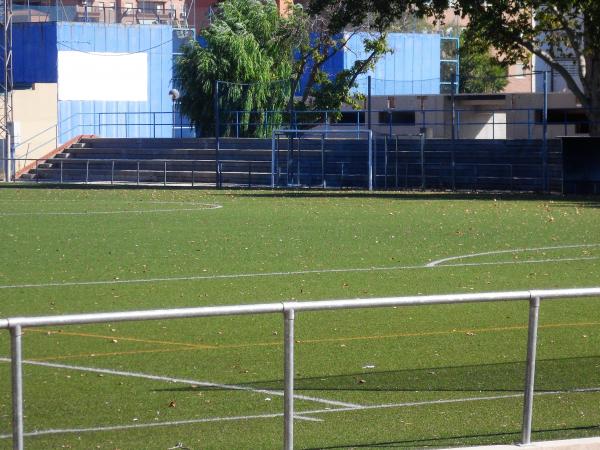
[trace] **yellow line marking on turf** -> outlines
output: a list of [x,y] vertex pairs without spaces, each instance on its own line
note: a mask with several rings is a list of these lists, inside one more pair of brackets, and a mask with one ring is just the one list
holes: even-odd
[[28,332],[32,332],[43,333],[53,335],[61,335],[83,337],[87,337],[111,340],[118,340],[165,345],[173,345],[186,347],[190,347],[198,349],[203,349],[218,348],[214,345],[202,344],[185,343],[169,341],[155,340],[138,338],[113,335],[102,335],[89,333],[73,332],[69,332],[54,330],[49,330],[32,329],[34,328],[25,330]]
[[92,352],[81,354],[76,354],[38,358],[29,358],[29,360],[38,362],[47,361],[61,360],[83,358],[91,358],[107,356],[115,356],[130,355],[148,353],[163,353],[183,351],[188,351],[197,350],[199,349],[186,347],[184,348],[175,348],[155,349],[124,351],[116,352],[98,353]]
[[[169,349],[154,349],[101,353],[90,353],[31,359],[35,361],[45,361],[69,359],[73,358],[128,355],[148,353],[165,353],[182,351],[232,349],[266,346],[283,346],[283,341],[262,342],[239,344],[211,345],[180,343],[171,341],[149,340],[134,338],[99,335],[94,334],[51,331],[47,331],[35,329],[28,329],[28,331],[61,335],[107,339],[113,339],[127,341],[155,343],[180,347]],[[375,340],[408,337],[424,337],[457,334],[493,332],[521,330],[527,330],[529,325],[514,325],[512,326],[481,328],[459,329],[440,331],[403,333],[383,335],[361,336],[315,339],[295,340],[299,344],[316,344],[320,343],[365,340]],[[563,323],[539,325],[538,329],[570,328],[600,325],[600,322],[577,322],[575,323]]]

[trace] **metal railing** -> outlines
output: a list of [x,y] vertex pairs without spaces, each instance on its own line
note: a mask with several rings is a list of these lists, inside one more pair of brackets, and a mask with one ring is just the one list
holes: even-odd
[[38,5],[13,5],[14,22],[82,22],[140,24],[173,24],[178,25],[187,23],[185,12],[179,11],[179,17],[176,9],[166,7],[162,4],[157,8],[156,3],[148,2],[145,7],[138,7],[94,6],[85,4],[81,5],[64,5],[58,2],[54,6]]
[[484,303],[508,301],[529,301],[528,335],[521,442],[528,445],[531,441],[535,368],[539,310],[542,300],[600,296],[600,287],[588,288],[541,290],[418,296],[362,299],[272,303],[261,304],[170,309],[32,317],[21,317],[0,319],[0,329],[9,329],[11,342],[12,410],[12,428],[13,450],[24,450],[24,432],[22,335],[25,328],[50,326],[59,326],[121,322],[224,316],[229,316],[278,313],[283,315],[284,329],[284,424],[283,449],[292,450],[294,445],[294,326],[296,315],[301,312],[312,311],[325,311],[364,308],[420,306],[444,304]]
[[[455,139],[540,139],[545,133],[548,126],[548,138],[589,133],[590,123],[586,118],[573,118],[573,111],[580,111],[583,115],[583,110],[575,108],[553,111],[551,120],[547,120],[542,113],[542,107],[536,108],[489,108],[485,109],[465,108],[389,109],[371,109],[371,130],[388,134],[428,132],[435,138],[449,138],[453,135]],[[338,129],[357,130],[369,129],[368,109],[344,111],[335,110],[291,111],[272,110],[258,111],[236,110],[222,110],[219,129],[221,134],[233,137],[245,137],[244,130],[250,129],[259,135],[266,135],[274,128],[279,128],[293,124],[290,128],[308,129],[318,127],[326,131]],[[473,113],[479,117],[488,114],[485,118],[472,117]]]
[[[29,170],[35,177],[33,181],[40,182],[58,183],[62,184],[72,182],[80,183],[107,182],[111,184],[124,183],[140,185],[146,183],[159,183],[165,186],[170,183],[189,182],[193,188],[198,183],[207,184],[206,180],[199,179],[200,175],[215,174],[215,167],[214,160],[153,159],[85,158],[55,158],[51,159],[35,158],[15,158],[7,160],[10,164],[22,170],[23,167],[31,166]],[[189,175],[189,180],[169,180],[169,175],[182,174]],[[44,178],[40,175],[45,171],[50,171],[50,176]],[[178,164],[184,166],[176,169],[172,166]],[[39,167],[43,165],[53,167]],[[144,180],[149,177],[153,180]],[[68,175],[75,175],[73,178]],[[215,177],[219,176],[218,172]]]

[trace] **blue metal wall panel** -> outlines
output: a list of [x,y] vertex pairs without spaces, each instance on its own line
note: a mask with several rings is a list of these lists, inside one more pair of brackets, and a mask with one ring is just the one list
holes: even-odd
[[[328,74],[329,78],[333,79],[340,71],[344,69],[344,58],[343,51],[338,51],[325,62],[322,67],[323,71]],[[307,84],[310,72],[314,66],[312,59],[309,59],[305,70],[300,80],[299,86],[296,95],[302,95]],[[316,35],[312,35],[310,40],[314,42]],[[338,39],[342,37],[341,35],[337,35],[333,38]]]
[[[393,50],[381,58],[373,69],[359,79],[357,91],[366,94],[367,90],[367,76],[372,76],[372,95],[405,95],[440,94],[440,52],[441,40],[439,34],[417,34],[389,33],[388,38],[388,46]],[[344,52],[344,68],[350,68],[357,59],[362,59],[366,58],[363,42],[368,35],[364,33],[357,33],[349,39],[347,48]]]
[[[57,70],[56,23],[18,23],[13,25],[13,69],[14,83],[19,84],[46,83],[57,83]],[[4,79],[4,67],[3,54],[0,54],[0,77]],[[4,36],[0,34],[0,45],[4,45],[3,40]]]
[[59,23],[57,31],[58,50],[92,52],[129,53],[145,52],[148,56],[148,100],[144,102],[94,101],[58,101],[60,142],[64,142],[77,134],[95,134],[107,137],[172,137],[171,114],[172,103],[168,94],[172,76],[172,27],[167,25],[113,25],[86,23]]

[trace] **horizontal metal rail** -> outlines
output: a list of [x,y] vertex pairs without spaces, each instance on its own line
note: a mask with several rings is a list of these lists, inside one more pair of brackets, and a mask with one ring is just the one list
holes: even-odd
[[279,313],[283,314],[284,322],[284,427],[283,448],[288,450],[293,449],[294,411],[294,319],[299,312],[383,307],[420,306],[446,304],[487,303],[505,301],[529,301],[529,314],[528,340],[523,412],[522,443],[527,445],[531,440],[535,367],[535,356],[540,300],[588,297],[600,297],[600,287],[588,288],[537,290],[398,297],[381,298],[269,303],[246,305],[220,306],[102,313],[79,314],[56,316],[16,317],[0,319],[0,329],[9,329],[11,337],[11,362],[13,419],[12,425],[13,435],[13,449],[24,450],[24,430],[22,358],[22,342],[21,338],[24,328],[32,327],[55,326],[114,322],[155,320]]

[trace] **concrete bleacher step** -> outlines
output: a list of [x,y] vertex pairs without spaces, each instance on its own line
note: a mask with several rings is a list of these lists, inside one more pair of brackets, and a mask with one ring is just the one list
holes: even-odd
[[[97,182],[159,183],[164,181],[167,171],[167,182],[196,183],[215,183],[218,157],[221,183],[229,185],[270,186],[272,165],[272,139],[244,139],[222,138],[219,143],[220,150],[217,155],[215,140],[211,138],[199,139],[151,139],[85,138],[23,175],[21,179],[34,181]],[[489,189],[540,190],[542,150],[540,141],[425,140],[424,154],[426,187],[436,189]],[[281,180],[286,179],[288,170],[295,181],[300,172],[300,184],[317,185],[322,182],[323,171],[328,186],[353,187],[365,187],[368,179],[368,146],[366,140],[329,138],[322,141],[319,137],[292,141],[282,136],[276,143],[277,153],[276,168]],[[421,165],[421,142],[417,139],[402,139],[387,142],[388,153],[384,153],[385,140],[379,138],[374,141],[374,159],[376,187],[420,187],[422,182]],[[560,190],[562,182],[560,141],[548,141],[548,168],[552,189]],[[326,145],[326,154],[322,155],[321,146]]]

